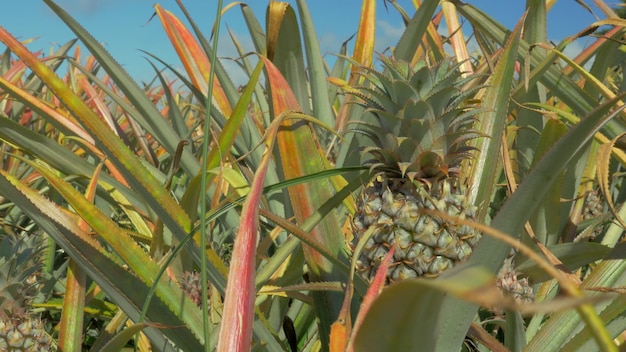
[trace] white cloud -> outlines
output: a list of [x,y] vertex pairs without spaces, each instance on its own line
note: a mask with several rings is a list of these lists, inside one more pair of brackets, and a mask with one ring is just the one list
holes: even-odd
[[387,48],[395,46],[405,30],[405,25],[401,22],[396,26],[384,20],[378,21],[376,41],[376,49],[379,53],[387,49]]
[[338,53],[344,40],[348,38],[340,39],[335,33],[327,32],[318,38],[320,49],[322,55],[332,53]]
[[378,21],[378,28],[381,32],[380,34],[384,37],[398,40],[404,32],[405,28],[404,24],[399,24],[397,27],[384,20]]
[[[238,64],[241,62],[239,53],[236,46],[228,33],[223,32],[220,36],[220,40],[218,44],[218,56],[229,76],[236,86],[245,85],[248,81],[248,76]],[[254,46],[249,35],[242,35],[233,31],[233,35],[239,43],[245,53],[254,52]],[[257,63],[257,56],[251,55],[246,57],[253,65]]]
[[580,40],[576,40],[571,43],[564,49],[563,53],[567,56],[571,58],[574,58],[582,52],[584,48],[583,47],[582,43],[580,43]]

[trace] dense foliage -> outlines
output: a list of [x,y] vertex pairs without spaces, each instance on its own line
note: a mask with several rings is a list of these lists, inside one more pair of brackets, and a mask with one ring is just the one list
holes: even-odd
[[[33,350],[247,351],[453,351],[457,350],[616,351],[624,346],[626,306],[621,289],[626,283],[623,239],[626,191],[622,191],[626,139],[624,21],[602,1],[596,1],[606,18],[554,45],[546,38],[546,15],[554,1],[529,0],[516,28],[507,28],[476,7],[456,0],[414,2],[415,8],[401,8],[396,1],[384,4],[401,15],[407,29],[387,54],[374,53],[377,1],[363,0],[352,51],[345,42],[330,65],[322,55],[306,1],[270,2],[266,14],[254,14],[246,4],[234,3],[248,25],[254,53],[246,53],[231,36],[241,55],[236,61],[249,79],[245,86],[236,88],[209,41],[180,2],[187,24],[157,4],[155,12],[185,69],[179,73],[154,56],[155,81],[140,87],[87,30],[51,0],[43,0],[74,33],[90,54],[86,57],[75,39],[48,56],[32,52],[0,26],[0,41],[7,47],[0,57],[0,347]],[[562,52],[582,35],[594,41],[573,59]],[[219,15],[211,38],[219,38]]]

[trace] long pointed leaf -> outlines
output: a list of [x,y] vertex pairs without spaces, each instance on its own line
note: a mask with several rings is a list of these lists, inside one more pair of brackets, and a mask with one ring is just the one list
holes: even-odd
[[58,126],[64,131],[69,132],[83,139],[89,143],[94,144],[95,142],[91,136],[81,127],[42,101],[33,96],[23,89],[20,88],[0,77],[0,86],[5,91],[13,95],[17,99],[28,106],[36,112],[40,114],[49,116],[51,117],[50,121],[54,123]]
[[[16,204],[45,231],[50,235],[61,248],[85,270],[88,274],[131,319],[140,320],[140,308],[149,288],[137,278],[102,251],[90,239],[90,235],[80,229],[78,225],[53,203],[0,169],[0,192]],[[167,322],[167,324],[178,325],[182,324],[178,317],[167,308],[162,301],[158,299],[151,304],[149,317],[155,321]],[[174,332],[170,329],[164,329],[165,333],[182,348],[197,350],[201,346],[190,331],[184,329]],[[161,332],[153,328],[149,328],[144,331],[153,342],[163,350],[174,351]]]
[[393,54],[396,59],[405,61],[412,62],[418,47],[422,41],[424,35],[439,4],[440,0],[431,0],[429,1],[423,1],[412,18],[397,44]]
[[[61,349],[68,352],[77,351],[82,342],[82,335],[84,316],[83,310],[85,306],[85,296],[87,280],[87,275],[73,259],[70,259],[70,263],[68,269],[66,283],[66,289],[64,298],[59,331],[59,345]],[[96,169],[94,174],[87,187],[86,192],[86,196],[91,202],[95,198],[98,177],[102,169],[104,163],[100,163]],[[83,219],[79,220],[81,229],[86,232],[89,230],[89,226]]]
[[[228,73],[219,59],[211,65],[214,68],[216,77],[219,81],[226,96],[229,100],[230,106],[234,106],[239,96],[237,93],[237,89],[228,75]],[[213,50],[204,35],[201,29],[197,25],[184,5],[181,0],[176,0],[176,2],[180,7],[194,32],[199,41],[201,46],[206,54],[207,57],[213,57]],[[224,14],[230,6],[226,6],[223,10]]]
[[311,93],[312,114],[325,124],[329,125],[333,125],[335,121],[335,115],[332,110],[326,78],[324,74],[324,64],[314,26],[305,0],[298,0],[298,8],[300,17],[302,21],[302,26],[304,43],[307,62]]
[[107,216],[99,210],[70,185],[61,180],[45,167],[30,162],[65,199],[90,226],[98,235],[102,237],[146,285],[157,285],[157,293],[173,312],[179,315],[181,320],[185,322],[188,328],[195,333],[198,339],[201,334],[199,329],[202,325],[198,309],[192,305],[191,300],[184,300],[182,291],[174,286],[167,284],[165,279],[156,283],[156,275],[161,267],[151,260],[143,249],[137,245],[134,241]]
[[288,83],[292,92],[298,101],[299,111],[309,115],[311,114],[309,90],[301,41],[299,35],[293,35],[300,32],[294,10],[287,2],[271,2],[268,9],[267,29],[268,34],[268,58],[280,69],[283,76]]
[[[120,168],[133,188],[137,191],[147,200],[154,199],[149,204],[172,232],[178,240],[182,240],[191,228],[190,220],[188,216],[150,172],[144,168],[136,157],[121,140],[117,138],[91,109],[64,84],[47,66],[42,63],[18,41],[0,26],[0,39],[9,47],[36,73],[42,78],[50,88],[70,109],[73,113],[93,134],[102,148]],[[201,254],[196,247],[191,249],[194,259],[199,263]],[[216,283],[220,283],[223,279],[219,277],[213,277]],[[185,150],[180,165],[184,163]],[[198,168],[193,168],[197,173]],[[194,163],[198,166],[195,158]]]
[[[195,87],[205,94],[207,94],[209,73],[211,69],[211,64],[205,53],[185,26],[177,17],[157,4],[155,7],[156,12],[169,38],[184,66]],[[232,109],[219,81],[215,79],[213,87],[213,97],[216,101],[218,106],[223,114],[229,117],[232,112]]]
[[252,326],[254,314],[254,301],[256,296],[255,283],[256,248],[258,243],[259,219],[259,210],[264,182],[275,142],[275,136],[278,123],[267,132],[269,132],[266,142],[266,149],[261,163],[256,171],[250,190],[242,209],[240,226],[235,240],[225,296],[223,315],[218,344],[218,351],[228,352],[232,351],[243,352],[249,350],[252,333]]
[[[570,161],[584,149],[593,138],[595,133],[608,121],[621,113],[621,108],[610,112],[624,95],[621,95],[600,106],[576,125],[563,137],[555,145],[535,167],[516,191],[506,203],[494,219],[491,226],[505,233],[518,236],[529,216],[540,204],[543,199],[543,195],[547,193],[557,178],[558,173],[566,167]],[[490,237],[486,237],[481,242],[471,257],[469,262],[485,265],[496,273],[501,263],[507,255],[509,250],[508,246]]]
[[[152,102],[138,85],[104,48],[100,43],[66,12],[52,0],[43,0],[66,24],[77,36],[97,59],[99,63],[140,113],[145,117],[151,131],[159,141],[168,151],[172,155],[174,155],[180,139],[175,133],[172,128],[162,117]],[[197,159],[186,149],[182,154],[181,163],[182,167],[190,174],[195,175],[199,170],[200,166]]]
[[[315,133],[311,126],[305,123],[287,120],[283,124],[278,134],[278,145],[284,174],[287,180],[298,177],[307,175],[324,170],[323,155],[317,143]],[[302,223],[314,213],[318,207],[331,197],[331,186],[328,181],[318,180],[313,182],[292,187],[288,191],[297,222]],[[268,60],[264,58],[270,88],[274,118],[290,111],[300,111],[300,107],[291,89],[278,69]],[[343,256],[343,241],[341,237],[341,227],[335,213],[329,213],[311,232],[311,236],[318,241],[326,245],[329,250],[340,258]],[[329,341],[330,325],[336,318],[341,308],[342,302],[342,296],[335,293],[324,292],[313,294],[317,299],[316,308],[321,320],[320,332],[323,344],[327,346]],[[305,257],[313,280],[336,281],[342,278],[330,262],[314,250],[304,246]]]
[[[511,34],[497,65],[487,88],[486,95],[481,105],[486,109],[479,119],[478,130],[486,137],[481,139],[477,147],[479,151],[474,167],[473,178],[469,184],[473,185],[471,198],[476,204],[488,205],[495,188],[498,169],[501,139],[504,132],[513,81],[516,57],[523,23],[523,18]],[[485,219],[485,211],[483,210],[480,218]]]
[[363,0],[361,8],[359,27],[357,32],[356,41],[352,58],[358,64],[352,66],[351,75],[351,83],[357,83],[360,77],[359,73],[360,67],[372,67],[375,44],[376,28],[376,0]]

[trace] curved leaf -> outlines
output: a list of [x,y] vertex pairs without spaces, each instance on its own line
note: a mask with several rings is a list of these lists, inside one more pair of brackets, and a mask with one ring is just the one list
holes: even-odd
[[111,246],[116,254],[120,256],[132,271],[147,285],[156,285],[158,295],[168,307],[184,321],[188,328],[195,333],[198,338],[201,334],[199,329],[202,325],[198,309],[190,300],[185,299],[180,288],[169,284],[163,279],[156,283],[156,275],[161,267],[153,261],[142,248],[137,245],[127,233],[118,227],[115,223],[92,204],[70,185],[60,179],[44,166],[29,162],[32,166],[36,168],[47,181],[55,188],[90,227],[97,234]]
[[[189,76],[196,87],[198,89],[206,95],[208,90],[208,82],[211,65],[207,56],[190,32],[179,19],[170,12],[163,9],[160,5],[156,4],[155,9],[167,35],[181,60]],[[232,113],[232,109],[224,91],[221,86],[219,80],[215,80],[213,86],[213,97],[221,111],[224,115],[228,116]]]
[[404,280],[387,287],[373,303],[355,338],[354,347],[356,351],[431,351],[444,350],[433,336],[448,336],[448,332],[439,330],[439,321],[445,318],[441,316],[441,308],[447,293],[463,296],[491,282],[493,277],[486,271],[478,267],[469,267],[449,274],[445,279],[433,280],[426,279]]
[[266,147],[261,163],[257,169],[241,213],[241,223],[235,240],[226,290],[217,350],[226,352],[235,351],[245,351],[249,349],[252,335],[252,326],[254,315],[256,261],[256,248],[258,243],[259,221],[259,210],[262,199],[262,192],[266,174],[272,155],[276,135],[280,120],[276,120],[276,124],[268,129],[268,136],[266,140]]
[[[564,243],[546,247],[547,249],[557,257],[568,270],[574,271],[583,266],[602,259],[606,257],[612,249],[599,243],[584,242],[579,243]],[[539,283],[553,278],[548,275],[533,262],[529,260],[525,260],[522,256],[516,262],[516,270],[522,273],[526,276],[534,283]]]
[[[269,59],[260,56],[265,62],[269,95],[272,103],[271,110],[273,119],[279,118],[284,114],[303,110],[292,88],[306,90],[302,93],[308,106],[308,93],[302,80],[297,79],[303,72],[294,72],[302,63],[302,57],[297,44],[290,39],[297,28],[294,12],[287,9],[277,10],[279,17],[285,16],[285,23],[270,22],[275,26],[280,26],[281,33],[276,34],[277,48],[276,55],[285,57],[274,65]],[[315,131],[310,123],[303,121],[285,120],[279,130],[277,142],[282,171],[286,180],[307,175],[324,170],[326,166],[324,154],[320,147]],[[313,182],[289,188],[289,197],[297,222],[301,223],[314,214],[319,206],[331,198],[333,187],[329,180],[317,180]],[[330,326],[337,317],[342,305],[342,296],[333,292],[314,292],[315,307],[320,323],[320,336],[323,346],[327,346],[329,342]],[[312,230],[310,235],[325,246],[342,261],[346,261],[343,238],[336,235],[341,233],[341,227],[335,212],[331,212]],[[345,278],[336,267],[319,253],[306,245],[303,248],[312,281],[339,281]],[[293,78],[289,82],[296,85],[295,87],[287,83],[289,77]],[[287,40],[286,46],[282,46],[282,40]],[[282,22],[283,18],[272,19]],[[290,61],[285,59],[294,56]],[[311,110],[307,107],[304,111]]]
[[[172,155],[174,155],[180,139],[169,124],[162,117],[160,113],[145,93],[128,74],[92,35],[88,32],[73,18],[52,0],[43,0],[51,8],[80,39],[94,56],[124,94],[145,119],[148,126],[143,128],[149,128],[151,132],[168,151]],[[199,171],[200,166],[198,161],[189,150],[184,150],[182,155],[181,164],[184,170],[193,175]],[[27,63],[50,87],[54,87],[57,95],[59,86],[51,85],[50,78],[46,76],[42,77],[32,64]],[[12,43],[9,47],[16,48],[16,44]],[[80,111],[72,110],[73,112],[82,115]]]
[[626,136],[626,133],[622,133],[609,142],[601,145],[598,151],[597,168],[598,184],[603,195],[609,207],[609,209],[614,216],[615,220],[619,223],[622,229],[626,229],[626,224],[616,209],[610,189],[610,184],[609,169],[612,152],[616,142],[623,136]]
[[440,0],[433,0],[429,1],[423,1],[417,10],[414,16],[409,23],[398,42],[393,52],[393,55],[395,59],[408,62],[412,62],[418,47],[422,41],[424,35],[439,4]]
[[356,63],[352,66],[351,75],[352,73],[351,82],[355,84],[359,82],[358,70],[362,67],[372,67],[373,63],[373,55],[375,46],[376,30],[376,0],[363,0],[361,8],[360,20],[355,43],[354,52],[352,58]]
[[[96,241],[79,227],[71,218],[53,203],[0,169],[0,193],[9,198],[50,235],[61,248],[73,259],[77,262],[80,266],[132,320],[139,320],[141,313],[141,307],[149,289],[143,282],[123,267],[114,259],[100,249]],[[181,348],[198,350],[203,347],[190,331],[186,329],[165,329],[161,332],[153,328],[148,328],[144,331],[154,343],[168,351],[175,351],[163,335],[164,333]],[[148,317],[152,320],[174,325],[184,324],[164,303],[161,298],[157,298],[150,306]]]
[[[514,72],[515,60],[522,24],[521,22],[512,33],[502,55],[497,64],[485,97],[482,104],[486,108],[486,112],[482,114],[478,128],[485,137],[480,140],[478,157],[473,166],[474,170],[470,183],[473,187],[469,198],[476,204],[488,205],[495,189],[497,175],[499,167],[498,163],[501,141],[505,126],[505,120],[508,114],[508,105]],[[441,351],[456,349],[461,345],[469,326],[476,312],[476,307],[453,298],[449,298],[443,307],[442,317],[440,329],[449,333],[438,337]],[[486,255],[499,261],[487,267],[495,273],[504,257],[493,257],[493,252]],[[479,257],[476,253],[483,245],[485,241],[497,241],[489,237],[482,239],[478,247],[470,259]],[[486,209],[482,209],[479,219],[486,219]],[[487,258],[483,258],[479,263],[484,264]],[[518,232],[505,232],[511,234],[517,234]],[[519,214],[512,214],[509,216],[517,216]]]

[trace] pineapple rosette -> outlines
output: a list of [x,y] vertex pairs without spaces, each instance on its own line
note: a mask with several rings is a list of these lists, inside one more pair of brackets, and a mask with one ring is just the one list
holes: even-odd
[[468,199],[464,171],[475,150],[467,143],[480,135],[473,126],[480,109],[471,101],[479,87],[472,87],[473,76],[463,77],[458,65],[449,59],[432,66],[422,62],[414,65],[382,57],[383,71],[364,68],[365,84],[350,93],[359,98],[367,113],[373,114],[376,123],[356,122],[354,131],[365,134],[370,144],[362,148],[365,165],[369,166],[373,177],[371,182],[364,186],[357,200],[357,210],[353,217],[354,245],[360,240],[367,241],[358,259],[358,270],[366,279],[371,280],[382,260],[393,245],[398,244],[387,277],[389,282],[418,277],[435,277],[443,271],[468,258],[481,237],[480,233],[471,227],[426,214],[423,209],[441,212],[456,218],[474,220],[478,209]]

